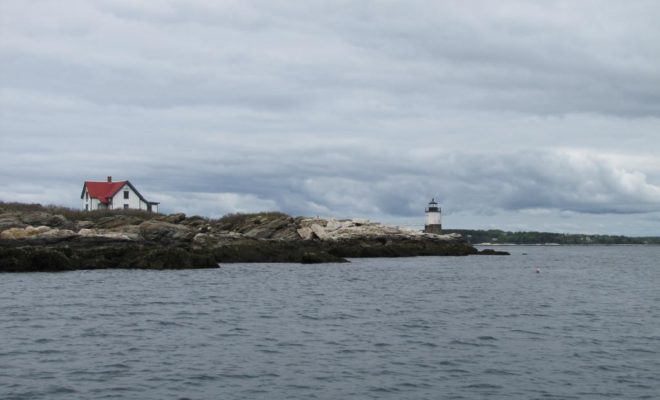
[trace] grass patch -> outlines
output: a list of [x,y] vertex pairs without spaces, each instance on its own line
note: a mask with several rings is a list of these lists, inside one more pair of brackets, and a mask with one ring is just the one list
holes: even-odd
[[131,216],[139,218],[143,220],[149,220],[160,216],[160,214],[143,210],[126,210],[122,209],[116,210],[99,210],[85,211],[54,205],[43,205],[36,203],[28,203],[6,202],[0,201],[0,213],[7,212],[46,212],[52,214],[58,214],[63,216],[70,221],[97,221],[103,218],[120,215]]

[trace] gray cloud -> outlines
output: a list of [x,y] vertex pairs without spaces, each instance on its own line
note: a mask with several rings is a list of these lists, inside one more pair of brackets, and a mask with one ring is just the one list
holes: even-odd
[[444,3],[421,1],[398,3],[368,2],[218,2],[196,1],[159,3],[107,0],[93,3],[73,0],[56,3],[7,1],[0,5],[0,153],[2,159],[0,199],[76,204],[81,181],[111,175],[130,179],[169,209],[212,215],[269,208],[293,213],[367,217],[416,224],[427,198],[438,195],[447,214],[476,227],[495,223],[523,228],[533,221],[548,229],[580,229],[564,221],[588,221],[593,230],[607,230],[607,223],[628,216],[646,233],[660,209],[660,114],[660,55],[656,50],[660,32],[654,17],[660,10],[655,2],[641,1],[630,4],[491,2]]
[[[298,108],[359,93],[376,95],[400,109],[416,112],[420,106],[502,110],[545,115],[584,112],[630,115],[658,115],[660,97],[654,88],[660,84],[659,57],[655,50],[660,34],[649,27],[654,23],[647,9],[654,4],[620,7],[572,9],[576,5],[507,7],[486,2],[463,8],[424,2],[385,6],[375,3],[347,8],[325,4],[297,7],[258,2],[227,6],[204,2],[179,3],[164,7],[105,2],[98,6],[78,4],[79,14],[67,15],[67,7],[50,11],[70,25],[56,25],[35,14],[39,7],[6,10],[31,14],[28,22],[9,20],[6,59],[2,71],[14,87],[71,93],[97,103],[160,107],[207,104],[276,110],[282,107]],[[639,31],[644,37],[627,36],[625,30]],[[607,26],[594,27],[594,19]]]

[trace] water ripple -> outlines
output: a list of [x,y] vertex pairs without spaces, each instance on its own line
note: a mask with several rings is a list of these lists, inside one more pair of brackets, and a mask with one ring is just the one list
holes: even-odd
[[[511,257],[485,257],[352,260],[351,264],[302,266],[291,264],[267,265],[251,264],[229,265],[217,270],[159,271],[79,271],[57,274],[3,274],[0,283],[0,398],[48,400],[137,398],[146,400],[226,398],[233,399],[470,399],[481,398],[506,399],[655,399],[660,391],[660,298],[658,294],[660,247],[513,247]],[[543,265],[544,274],[527,273],[531,265]]]

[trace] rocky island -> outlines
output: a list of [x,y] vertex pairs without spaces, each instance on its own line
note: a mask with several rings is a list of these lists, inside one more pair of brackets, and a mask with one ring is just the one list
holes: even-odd
[[219,263],[248,262],[291,262],[302,263],[345,262],[347,258],[371,257],[434,256],[459,256],[479,253],[458,234],[431,234],[359,219],[344,220],[296,217],[277,212],[249,214],[232,214],[216,219],[180,214],[165,215],[133,210],[81,212],[59,207],[0,202],[0,272],[39,271],[60,271],[80,269],[125,268],[163,269],[216,268]]

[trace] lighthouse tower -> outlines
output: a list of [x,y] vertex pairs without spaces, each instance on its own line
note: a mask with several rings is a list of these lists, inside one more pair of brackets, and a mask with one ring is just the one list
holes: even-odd
[[438,204],[433,198],[429,204],[425,211],[426,217],[424,232],[429,233],[441,234],[442,230],[441,217],[441,210],[438,206]]

